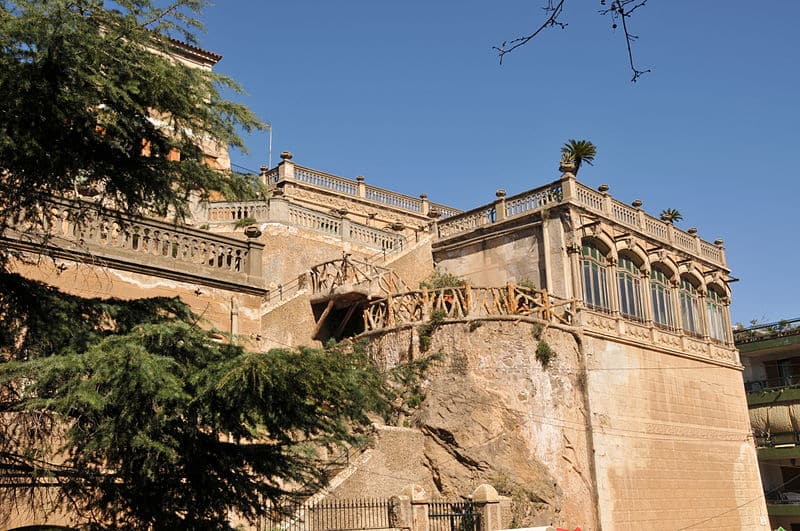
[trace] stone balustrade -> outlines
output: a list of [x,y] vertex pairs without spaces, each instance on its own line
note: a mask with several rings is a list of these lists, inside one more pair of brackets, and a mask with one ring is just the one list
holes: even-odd
[[36,212],[22,212],[4,235],[11,245],[26,250],[40,252],[44,247],[53,255],[84,260],[91,257],[114,267],[205,284],[234,286],[245,291],[263,292],[262,260],[263,244],[250,240],[244,241],[154,219],[127,215],[82,202],[63,199],[52,199]]
[[351,242],[367,248],[390,253],[402,251],[407,246],[404,236],[395,231],[390,231],[368,226],[348,219],[344,216],[325,213],[290,202],[284,196],[277,196],[265,201],[235,202],[217,202],[203,203],[198,210],[197,223],[233,223],[249,218],[257,222],[279,222],[338,238],[345,242]]
[[561,202],[569,202],[601,215],[621,225],[635,230],[657,241],[687,252],[715,265],[726,267],[724,247],[700,239],[695,232],[686,232],[675,227],[670,223],[661,220],[647,214],[641,208],[628,205],[611,197],[607,192],[599,192],[575,181],[574,177],[565,179],[507,198],[504,191],[500,190],[494,203],[486,205],[448,217],[438,223],[438,238],[443,239],[473,230],[479,227],[527,215],[550,205]]
[[417,198],[366,184],[363,177],[353,180],[294,164],[287,153],[282,163],[278,167],[262,172],[262,179],[268,187],[273,188],[283,183],[292,183],[297,186],[310,187],[330,191],[336,194],[365,201],[406,213],[414,214],[420,217],[426,217],[434,212],[439,218],[446,218],[457,214],[462,211],[441,204],[429,202],[424,194]]
[[201,203],[200,207],[202,211],[201,220],[209,222],[234,222],[246,219],[253,219],[256,221],[268,221],[269,211],[268,203],[264,201],[244,201],[242,202],[207,202]]
[[650,323],[635,322],[617,315],[610,315],[604,312],[582,306],[577,309],[577,321],[587,333],[604,337],[622,338],[645,346],[658,348],[682,356],[696,358],[738,368],[740,363],[737,351],[732,345],[709,338],[699,337],[679,329],[670,329]]
[[476,208],[448,218],[438,223],[438,238],[446,238],[497,222],[524,216],[541,209],[548,205],[561,201],[562,197],[561,184],[557,182],[507,198],[504,191],[498,191],[498,198],[494,203]]
[[623,225],[636,230],[662,243],[668,244],[697,256],[713,264],[725,267],[726,263],[724,250],[721,245],[712,244],[701,239],[695,234],[683,231],[666,222],[649,215],[639,208],[628,205],[613,198],[606,192],[598,192],[580,183],[573,181],[574,187],[574,194],[564,196],[564,200],[569,200],[592,211],[599,213]]

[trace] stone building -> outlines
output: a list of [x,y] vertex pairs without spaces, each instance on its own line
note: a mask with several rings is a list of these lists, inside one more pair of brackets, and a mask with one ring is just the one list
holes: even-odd
[[800,401],[800,319],[767,324],[760,324],[747,328],[739,328],[734,331],[734,338],[744,366],[744,382],[761,473],[772,528],[782,527],[794,531],[800,529],[800,469],[797,465],[797,460],[800,456],[800,417],[798,408]]
[[[413,482],[433,494],[462,495],[487,482],[516,501],[513,524],[559,525],[595,529],[768,529],[765,504],[729,320],[729,272],[721,242],[707,243],[693,230],[685,232],[611,196],[606,186],[593,190],[578,182],[568,166],[554,182],[511,197],[501,190],[489,204],[464,212],[441,204],[368,185],[365,178],[348,179],[300,166],[286,152],[281,163],[261,174],[271,193],[265,201],[197,203],[193,218],[182,227],[146,218],[119,219],[98,208],[87,224],[75,226],[68,214],[75,200],[53,199],[54,228],[59,237],[50,243],[56,261],[17,265],[18,271],[79,295],[125,297],[179,295],[212,325],[253,349],[318,344],[329,338],[368,337],[373,353],[387,364],[437,351],[444,359],[426,378],[425,401],[398,426],[377,426],[376,442],[335,479],[329,497],[392,496]],[[462,285],[421,289],[416,287],[436,269],[462,278]],[[21,231],[8,233],[6,243],[30,253],[42,252]],[[35,522],[35,517],[20,515],[19,524]]]
[[[710,243],[645,213],[639,202],[629,206],[613,198],[605,185],[596,191],[578,182],[571,167],[563,166],[560,179],[511,197],[500,189],[492,201],[466,212],[427,199],[371,186],[362,175],[352,180],[296,164],[288,152],[276,168],[264,168],[261,176],[270,193],[264,201],[197,201],[184,225],[111,213],[81,197],[53,198],[47,209],[52,237],[44,244],[20,225],[4,232],[2,244],[33,256],[47,254],[54,260],[15,263],[15,271],[80,296],[130,298],[179,295],[223,338],[227,333],[251,349],[321,344],[328,339],[367,338],[374,355],[387,365],[435,352],[443,358],[426,377],[423,402],[396,426],[376,426],[376,442],[333,479],[328,497],[393,496],[412,482],[437,495],[463,495],[488,482],[514,501],[507,525],[556,525],[587,530],[680,529],[768,529],[767,515],[729,318],[729,271],[721,241]],[[69,523],[69,515],[40,516],[12,507],[13,526]],[[177,43],[180,59],[210,69],[220,56]],[[458,285],[419,287],[436,270],[462,278]],[[228,152],[208,144],[208,163],[229,169]],[[72,213],[79,208],[86,214],[78,225]]]

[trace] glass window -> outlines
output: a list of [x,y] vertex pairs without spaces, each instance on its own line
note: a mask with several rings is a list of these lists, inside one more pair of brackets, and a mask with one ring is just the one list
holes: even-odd
[[725,307],[722,296],[716,290],[709,289],[706,299],[706,312],[709,336],[713,339],[725,342],[727,337],[724,317]]
[[582,246],[582,263],[583,297],[584,301],[588,307],[599,309],[606,311],[610,308],[609,303],[607,283],[607,260],[604,254],[598,249],[592,245],[587,243]]
[[651,274],[650,281],[650,286],[651,300],[653,311],[653,320],[656,325],[671,329],[675,329],[675,320],[674,316],[672,287],[669,277],[661,271],[654,268]]
[[624,316],[640,320],[644,318],[641,294],[640,270],[631,259],[624,257],[620,257],[617,273],[619,296],[620,313]]
[[680,286],[680,300],[683,331],[695,335],[702,335],[702,329],[699,298],[699,293],[694,285],[688,279],[681,279]]

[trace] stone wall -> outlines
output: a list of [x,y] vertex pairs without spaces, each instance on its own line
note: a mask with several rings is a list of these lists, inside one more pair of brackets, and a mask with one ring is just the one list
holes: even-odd
[[473,286],[499,286],[509,282],[529,281],[537,288],[544,287],[546,282],[544,262],[544,247],[542,243],[542,226],[538,223],[525,226],[509,233],[502,233],[478,240],[472,239],[450,242],[445,246],[434,246],[434,260],[439,270],[447,272],[468,280]]
[[584,345],[588,368],[588,385],[593,438],[597,467],[597,484],[603,529],[627,530],[650,529],[673,530],[696,526],[703,529],[766,529],[766,512],[741,378],[739,370],[608,340],[586,337]]

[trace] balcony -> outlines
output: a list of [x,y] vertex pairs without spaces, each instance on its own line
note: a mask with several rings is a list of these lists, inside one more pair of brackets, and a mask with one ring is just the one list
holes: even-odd
[[758,325],[747,328],[737,329],[733,332],[735,344],[741,353],[745,354],[758,351],[759,354],[768,350],[792,348],[796,345],[800,349],[800,318],[789,320],[783,320],[778,322]]
[[787,491],[785,492],[771,492],[765,493],[766,502],[769,516],[800,516],[800,493]]

